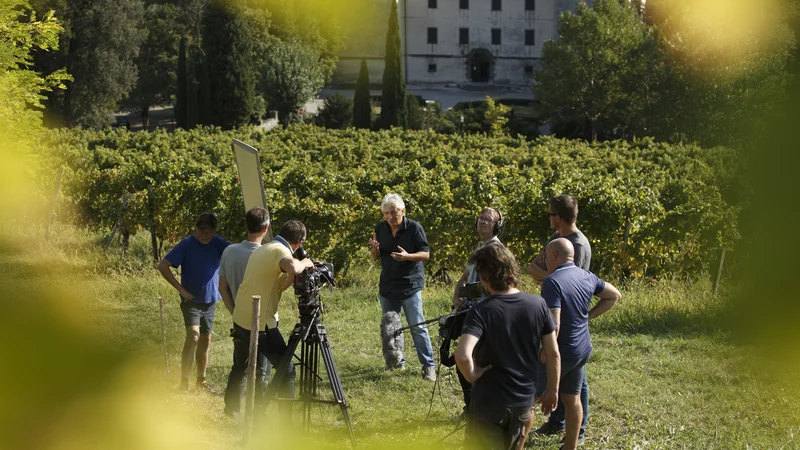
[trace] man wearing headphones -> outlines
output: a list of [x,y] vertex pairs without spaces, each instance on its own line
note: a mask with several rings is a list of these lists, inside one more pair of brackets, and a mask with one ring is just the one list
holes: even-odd
[[[475,227],[480,239],[473,253],[479,250],[490,243],[502,244],[497,236],[502,228],[503,224],[502,216],[498,210],[488,207],[484,207],[479,213],[476,220]],[[463,288],[469,283],[480,283],[478,275],[475,269],[475,264],[469,263],[466,267],[461,277],[456,283],[452,303],[455,310],[461,309],[463,301],[462,298],[466,296]],[[457,375],[462,388],[466,411],[469,406],[472,385],[466,379],[457,367]],[[482,291],[481,299],[484,296]]]

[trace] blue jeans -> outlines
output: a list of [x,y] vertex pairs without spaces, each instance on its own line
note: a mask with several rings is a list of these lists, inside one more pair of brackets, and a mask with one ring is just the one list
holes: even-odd
[[[588,420],[589,409],[588,400],[588,385],[586,376],[584,372],[583,382],[580,393],[580,398],[583,410],[583,417],[579,434],[579,436],[584,436]],[[558,406],[556,410],[550,414],[549,421],[552,425],[563,427],[565,426],[565,408],[563,402],[559,398]]]
[[[423,313],[421,291],[418,291],[410,297],[398,300],[393,300],[380,296],[380,301],[383,314],[392,311],[401,314],[401,307],[405,313],[406,320],[409,325],[419,323],[425,321]],[[424,367],[435,366],[433,355],[433,351],[428,332],[427,325],[421,325],[411,329],[412,338],[417,352],[419,361]],[[405,364],[405,358],[400,363]]]

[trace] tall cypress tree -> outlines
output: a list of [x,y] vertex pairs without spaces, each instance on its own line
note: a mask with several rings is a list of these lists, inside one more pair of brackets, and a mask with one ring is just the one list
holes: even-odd
[[206,7],[203,19],[202,45],[208,72],[211,113],[211,119],[214,125],[218,125],[225,129],[235,128],[249,123],[255,110],[256,102],[256,79],[254,55],[254,37],[244,18],[245,12],[244,7],[239,4],[222,0],[211,0]]
[[363,58],[361,64],[360,71],[354,95],[353,114],[353,125],[357,128],[371,128],[371,108],[369,86],[369,74],[366,62]]
[[381,115],[381,126],[387,128],[394,126],[405,127],[407,123],[406,94],[405,82],[402,73],[401,46],[397,4],[396,0],[390,0],[391,8],[386,38],[385,61],[383,77]]

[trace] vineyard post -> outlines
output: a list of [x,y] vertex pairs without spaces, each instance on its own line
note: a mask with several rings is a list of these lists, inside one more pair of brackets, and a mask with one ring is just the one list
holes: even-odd
[[163,298],[159,295],[159,300],[160,320],[162,336],[162,349],[164,357],[165,363],[165,373],[169,375],[169,367],[167,354],[166,343],[166,338],[164,320],[164,305]]
[[722,276],[723,269],[726,253],[726,249],[723,247],[721,251],[720,259],[717,273],[713,283],[712,290],[712,295],[716,295],[720,280]]
[[243,439],[246,444],[250,441],[252,427],[254,422],[254,402],[256,373],[256,363],[258,347],[259,324],[260,314],[260,304],[261,296],[255,295],[252,298],[252,316],[249,347],[247,377],[246,404],[246,414],[244,422],[244,430]]
[[155,203],[152,188],[152,183],[148,182],[147,190],[149,218],[149,229],[151,237],[151,242],[153,257],[153,262],[157,264],[160,260],[159,247],[158,249],[155,222]]

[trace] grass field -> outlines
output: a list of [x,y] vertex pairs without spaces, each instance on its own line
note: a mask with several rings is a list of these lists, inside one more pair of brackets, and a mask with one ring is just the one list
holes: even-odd
[[[0,443],[1,448],[237,448],[242,427],[223,416],[223,398],[202,392],[178,393],[179,358],[184,332],[176,294],[147,263],[147,236],[136,236],[126,261],[120,261],[118,247],[104,253],[99,247],[100,237],[71,227],[59,227],[50,240],[36,239],[44,234],[41,228],[4,224],[0,230],[0,264],[3,268],[4,315],[0,319],[3,365],[0,371]],[[758,348],[740,346],[725,325],[725,295],[712,296],[708,282],[634,282],[625,287],[621,304],[591,325],[595,352],[588,366],[591,412],[585,449],[800,449],[800,391],[797,364],[781,364],[762,355]],[[443,370],[431,405],[432,383],[422,381],[410,337],[405,338],[409,370],[385,373],[380,350],[376,289],[379,267],[367,265],[349,275],[349,286],[329,294],[325,319],[359,444],[367,448],[460,448],[464,431],[446,437],[458,424],[451,420],[460,410],[458,383],[453,373]],[[314,406],[310,431],[273,422],[273,407],[259,424],[252,446],[259,448],[347,448],[347,432],[336,406]],[[230,315],[219,307],[208,375],[212,386],[222,391],[231,362]],[[423,295],[427,317],[446,313],[452,287],[428,285]],[[286,337],[296,321],[296,300],[288,291],[281,303],[281,330]],[[165,373],[158,313],[158,295],[166,300],[166,330],[169,373]],[[532,448],[558,448],[558,438],[532,437],[527,444]],[[321,391],[329,396],[327,383]]]

